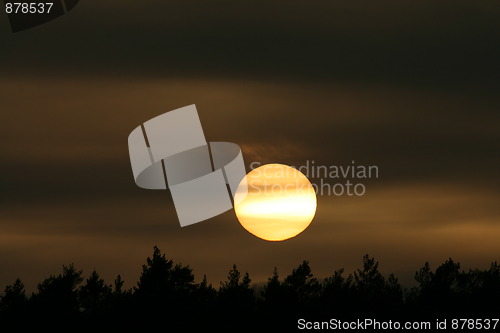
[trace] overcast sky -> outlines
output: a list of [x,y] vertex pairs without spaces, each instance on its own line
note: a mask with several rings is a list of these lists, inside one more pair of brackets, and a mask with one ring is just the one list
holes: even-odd
[[[486,268],[500,254],[500,197],[498,172],[500,165],[500,61],[500,3],[496,1],[417,1],[181,1],[84,1],[67,14],[47,24],[14,34],[10,31],[6,15],[0,15],[0,117],[3,125],[0,134],[0,288],[20,277],[30,291],[46,276],[59,272],[62,264],[73,263],[87,275],[95,268],[108,282],[121,273],[129,287],[136,283],[143,263],[155,244],[173,260],[191,265],[199,282],[204,274],[217,287],[234,262],[257,282],[266,280],[276,265],[283,277],[304,259],[310,260],[313,272],[321,278],[344,266],[348,273],[359,267],[365,252],[379,260],[383,273],[393,272],[408,284],[413,274],[428,259],[434,268],[450,256],[467,267]],[[243,230],[232,211],[190,227],[180,228],[169,191],[145,191],[134,185],[128,153],[127,136],[135,127],[158,114],[196,103],[207,141],[232,141],[242,146],[248,171],[252,162],[300,165],[313,160],[319,165],[378,165],[380,178],[365,182],[367,192],[363,197],[319,196],[316,218],[304,233],[286,242],[264,242]]]

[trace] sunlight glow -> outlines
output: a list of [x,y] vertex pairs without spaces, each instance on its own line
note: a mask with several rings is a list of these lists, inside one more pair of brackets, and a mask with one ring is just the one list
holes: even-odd
[[316,195],[314,189],[308,179],[297,170],[288,166],[279,164],[268,164],[252,170],[241,183],[246,182],[248,193],[244,197],[237,191],[235,198],[235,210],[238,220],[245,229],[256,236],[265,240],[274,241],[286,240],[297,235],[306,229],[313,220],[316,210]]

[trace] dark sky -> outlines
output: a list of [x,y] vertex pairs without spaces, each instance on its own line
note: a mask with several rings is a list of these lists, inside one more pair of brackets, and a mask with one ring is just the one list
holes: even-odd
[[[20,277],[32,291],[38,282],[72,261],[87,274],[94,268],[109,281],[120,273],[131,287],[137,280],[143,263],[156,244],[173,260],[192,266],[198,282],[204,273],[216,287],[234,262],[257,282],[266,280],[276,265],[283,276],[305,259],[310,260],[313,272],[321,278],[344,266],[348,273],[360,266],[363,253],[377,257],[384,273],[393,272],[409,284],[414,271],[428,259],[434,268],[450,256],[467,267],[487,267],[500,254],[500,197],[498,172],[500,165],[500,2],[494,1],[302,1],[84,1],[64,16],[44,25],[15,34],[11,33],[6,15],[0,15],[0,117],[3,125],[0,134],[0,288]],[[131,130],[157,114],[196,103],[207,140],[236,142],[243,148],[245,162],[281,163],[299,166],[310,160],[322,165],[378,165],[380,177],[367,182],[364,197],[319,196],[317,216],[306,232],[286,242],[264,242],[243,230],[232,211],[199,224],[180,229],[169,191],[147,191],[134,186],[126,141]]]

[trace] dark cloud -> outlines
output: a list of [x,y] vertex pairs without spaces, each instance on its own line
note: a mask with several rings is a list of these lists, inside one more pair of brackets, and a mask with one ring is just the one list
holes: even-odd
[[[137,279],[141,265],[155,243],[170,256],[194,267],[199,279],[204,272],[215,285],[225,277],[228,267],[234,262],[250,272],[256,281],[264,281],[276,265],[284,275],[304,259],[309,259],[318,275],[325,276],[337,268],[356,269],[364,252],[379,257],[386,271],[400,273],[406,283],[411,283],[412,270],[426,260],[438,263],[449,255],[477,266],[495,258],[498,247],[484,245],[498,237],[498,190],[496,173],[498,161],[494,154],[499,142],[495,129],[498,119],[493,111],[494,100],[471,95],[454,97],[447,92],[403,89],[389,86],[325,85],[304,86],[298,83],[288,83],[228,80],[187,79],[121,81],[111,78],[72,80],[62,78],[57,80],[25,79],[2,81],[0,102],[8,124],[1,133],[2,168],[7,176],[2,178],[2,216],[0,223],[4,256],[0,257],[4,285],[20,275],[32,289],[44,275],[55,272],[62,263],[74,262],[88,272],[95,267],[109,280],[120,272],[132,286]],[[351,160],[380,167],[380,177],[366,182],[366,197],[321,196],[315,221],[301,236],[283,243],[267,243],[249,234],[240,226],[232,212],[188,228],[180,229],[169,192],[143,190],[134,186],[125,138],[139,124],[163,112],[192,103],[197,103],[207,140],[235,141],[242,146],[247,167],[254,161],[265,163],[278,162],[299,166],[310,160],[329,165],[349,165]]]
[[125,75],[144,74],[158,76],[168,75],[234,77],[264,77],[358,80],[401,82],[447,86],[473,83],[494,92],[500,68],[497,61],[500,51],[498,40],[500,28],[497,18],[500,12],[500,5],[494,0],[477,2],[463,1],[420,1],[416,3],[412,1],[300,1],[250,1],[242,2],[218,1],[206,3],[191,0],[162,2],[152,1],[131,2],[115,1],[82,3],[70,13],[44,26],[13,35],[6,28],[2,35],[6,52],[1,52],[1,65],[5,73],[77,73],[96,74],[104,72]]
[[[251,273],[255,281],[264,281],[276,265],[283,276],[304,259],[310,259],[314,272],[322,277],[343,266],[348,273],[358,267],[363,254],[368,253],[380,259],[382,270],[402,275],[409,284],[414,270],[427,259],[435,266],[452,255],[466,267],[485,266],[498,255],[498,191],[500,103],[498,96],[500,9],[499,1],[418,1],[359,1],[198,2],[190,1],[127,1],[83,2],[68,14],[48,24],[16,34],[9,32],[6,17],[0,16],[0,37],[4,46],[0,55],[0,109],[4,126],[0,132],[0,162],[2,166],[0,201],[0,286],[20,276],[30,287],[70,261],[90,272],[94,267],[109,280],[122,273],[130,287],[137,280],[141,265],[156,243],[173,259],[192,266],[198,279],[205,273],[216,286],[234,262]],[[282,163],[299,166],[310,160],[327,165],[348,165],[352,162],[379,166],[380,178],[368,180],[366,197],[320,197],[315,221],[301,236],[282,243],[267,243],[245,232],[231,211],[203,223],[180,229],[168,191],[145,191],[135,186],[129,164],[127,136],[138,125],[159,114],[189,104],[197,105],[207,140],[237,142],[243,149],[245,162]]]

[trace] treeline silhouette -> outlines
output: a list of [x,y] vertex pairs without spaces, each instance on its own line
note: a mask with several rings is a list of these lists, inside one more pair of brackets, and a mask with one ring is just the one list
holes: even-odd
[[393,273],[385,277],[378,271],[378,262],[367,255],[363,256],[362,267],[346,276],[342,268],[323,280],[314,277],[308,262],[304,261],[283,278],[279,276],[277,268],[263,286],[252,286],[249,273],[242,274],[235,265],[230,269],[226,280],[216,288],[208,283],[205,275],[200,283],[196,283],[191,268],[171,261],[155,246],[152,257],[148,257],[136,286],[131,289],[124,289],[124,283],[119,274],[112,284],[107,284],[95,270],[86,278],[72,265],[64,266],[61,273],[49,277],[38,284],[36,292],[27,296],[23,283],[18,278],[13,284],[6,287],[0,301],[0,332],[25,331],[34,327],[65,331],[105,330],[110,331],[143,331],[149,328],[164,328],[169,331],[210,328],[245,331],[264,328],[284,331],[296,329],[299,317],[312,321],[323,321],[335,318],[344,320],[370,318],[399,320],[422,319],[431,320],[446,318],[496,318],[500,312],[500,266],[495,262],[486,270],[461,271],[459,263],[449,259],[433,271],[427,263],[415,273],[416,287],[404,290]]

